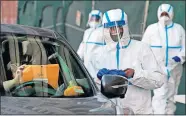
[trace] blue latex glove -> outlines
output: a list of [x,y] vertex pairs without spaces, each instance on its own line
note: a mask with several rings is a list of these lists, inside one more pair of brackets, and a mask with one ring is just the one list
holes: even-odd
[[174,56],[172,59],[176,62],[181,62],[181,60],[178,56]]
[[97,79],[98,77],[101,81],[101,79],[104,74],[108,74],[109,70],[105,68],[101,69],[100,69],[97,74]]
[[97,76],[101,81],[102,76],[106,74],[116,75],[125,76],[125,72],[122,70],[117,70],[115,69],[109,70],[105,68],[101,69],[100,69],[97,74]]
[[119,70],[113,69],[114,70],[110,70],[108,73],[108,74],[115,75],[125,76],[125,72],[123,70]]

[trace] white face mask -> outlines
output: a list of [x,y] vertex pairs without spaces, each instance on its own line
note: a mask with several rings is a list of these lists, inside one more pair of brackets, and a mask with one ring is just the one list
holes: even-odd
[[98,26],[100,24],[97,22],[90,22],[89,25],[91,28],[94,28]]
[[170,21],[170,18],[166,16],[162,16],[162,18],[161,16],[159,20],[160,22],[163,26],[164,26],[168,25]]

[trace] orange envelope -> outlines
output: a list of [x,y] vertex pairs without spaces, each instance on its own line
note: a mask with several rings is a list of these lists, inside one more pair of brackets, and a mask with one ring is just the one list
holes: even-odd
[[54,88],[57,89],[58,87],[59,70],[59,65],[57,64],[50,64],[46,65],[25,65],[25,68],[24,68],[21,80],[21,84],[22,83],[34,80],[42,80],[50,85]]

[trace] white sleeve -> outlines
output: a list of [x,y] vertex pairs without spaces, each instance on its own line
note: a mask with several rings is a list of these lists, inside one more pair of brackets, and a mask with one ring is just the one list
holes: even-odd
[[161,72],[161,69],[156,60],[152,51],[150,47],[144,44],[143,49],[142,48],[139,56],[138,61],[136,64],[134,69],[135,71],[133,78],[132,77],[129,81],[134,85],[145,89],[148,89],[152,90],[158,88],[162,86],[166,78],[166,74],[165,76],[163,72]]
[[90,60],[90,62],[88,62],[88,68],[87,68],[89,72],[94,79],[97,78],[97,74],[100,68],[98,66],[100,65],[98,61],[97,63],[96,57],[97,59],[97,54],[92,54]]
[[97,78],[97,74],[100,69],[105,68],[105,66],[103,61],[105,58],[105,54],[102,53],[104,52],[102,48],[96,48],[92,53],[90,57],[90,61],[87,70],[88,68],[88,70],[93,78]]
[[178,56],[181,60],[182,65],[185,61],[185,31],[183,27],[181,25],[181,36],[180,34],[181,38],[181,45],[182,43],[181,47],[182,46],[181,50],[178,55]]
[[141,41],[150,45],[150,41],[151,31],[152,31],[150,27],[151,26],[148,26],[144,33]]
[[79,49],[78,47],[77,53],[82,60],[84,60],[84,45],[83,40],[80,44]]
[[86,37],[86,30],[84,33],[82,42],[81,42],[77,51],[77,53],[82,60],[84,60],[84,54],[85,46],[85,42],[84,44]]

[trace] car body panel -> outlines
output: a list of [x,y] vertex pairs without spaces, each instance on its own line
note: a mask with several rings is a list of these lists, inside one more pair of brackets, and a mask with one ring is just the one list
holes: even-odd
[[47,98],[27,97],[3,97],[2,95],[1,100],[1,114],[10,114],[8,115],[15,114],[79,114],[83,115],[88,114],[114,114],[116,113],[115,106],[112,102],[103,96],[102,95],[98,95],[98,96],[83,98]]

